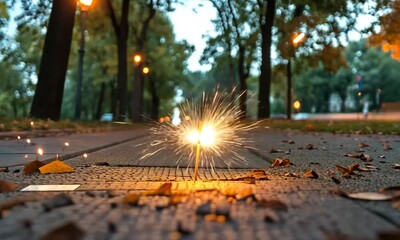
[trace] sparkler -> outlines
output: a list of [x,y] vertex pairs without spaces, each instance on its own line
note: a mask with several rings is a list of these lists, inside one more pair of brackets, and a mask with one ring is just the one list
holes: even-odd
[[185,159],[189,160],[188,168],[195,158],[194,180],[197,181],[199,165],[209,165],[213,171],[216,161],[223,161],[228,167],[233,163],[243,163],[247,164],[247,160],[243,156],[242,152],[252,147],[248,146],[252,141],[246,137],[246,133],[255,128],[257,123],[248,125],[241,122],[243,114],[238,104],[240,95],[233,100],[227,100],[232,96],[229,93],[216,91],[212,96],[206,96],[204,93],[200,102],[186,101],[179,107],[182,121],[179,125],[175,126],[170,121],[159,123],[151,129],[151,140],[147,143],[148,147],[143,152],[141,159],[146,159],[152,156],[159,155],[165,151],[172,150],[174,155],[179,158],[175,162],[179,165]]

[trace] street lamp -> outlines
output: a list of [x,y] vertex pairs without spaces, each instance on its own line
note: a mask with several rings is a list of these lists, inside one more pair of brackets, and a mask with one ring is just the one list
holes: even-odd
[[133,122],[142,122],[143,104],[143,90],[144,86],[142,78],[142,74],[144,74],[142,67],[143,63],[143,57],[141,53],[135,53],[133,57],[134,67],[134,76],[132,96],[131,113],[131,118]]
[[[292,103],[292,81],[291,62],[291,57],[290,55],[288,60],[287,67],[287,119],[289,120],[291,119]],[[294,49],[297,45],[303,41],[305,37],[305,34],[303,33],[299,33],[301,34],[294,34],[290,43],[291,43],[291,47]]]
[[86,16],[90,6],[91,6],[92,2],[92,0],[79,0],[80,9],[81,13],[81,32],[80,47],[78,51],[79,52],[78,69],[77,91],[76,94],[75,116],[75,120],[80,120],[81,116],[82,89],[83,73],[83,61],[85,50],[85,42],[86,20]]
[[150,72],[150,68],[148,67],[143,67],[142,72],[142,73],[146,75]]

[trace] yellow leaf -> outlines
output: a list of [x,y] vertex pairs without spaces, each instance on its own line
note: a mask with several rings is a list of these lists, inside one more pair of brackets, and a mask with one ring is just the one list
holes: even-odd
[[65,173],[74,172],[74,168],[59,160],[55,160],[39,168],[39,169],[42,174],[53,173]]

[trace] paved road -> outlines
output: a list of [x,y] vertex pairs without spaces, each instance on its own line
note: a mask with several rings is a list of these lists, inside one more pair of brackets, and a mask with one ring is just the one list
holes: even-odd
[[[249,136],[254,141],[250,145],[257,150],[241,151],[247,162],[226,165],[227,159],[215,159],[214,169],[201,167],[198,181],[193,183],[193,165],[187,158],[177,163],[177,157],[172,155],[172,150],[163,152],[153,158],[139,160],[151,140],[149,135],[137,130],[127,135],[139,137],[129,141],[124,141],[116,145],[100,143],[109,147],[93,152],[84,160],[80,155],[64,160],[76,169],[74,173],[24,175],[17,171],[23,167],[10,167],[8,172],[0,172],[0,179],[16,183],[18,190],[30,184],[81,184],[78,189],[60,196],[58,192],[46,192],[38,193],[17,191],[0,193],[0,239],[40,239],[61,226],[65,227],[63,234],[76,233],[71,238],[78,238],[82,230],[84,239],[140,239],[378,239],[391,234],[399,239],[400,213],[397,201],[361,201],[338,196],[337,189],[347,192],[377,191],[381,188],[400,185],[399,170],[392,167],[393,163],[400,163],[400,137],[377,135],[335,135],[327,133],[304,133],[287,131],[283,132],[263,128],[252,131]],[[356,161],[364,168],[369,164],[378,168],[373,171],[363,172],[345,179],[334,165],[350,166]],[[367,163],[355,158],[344,157],[345,153],[357,153],[361,151],[374,159]],[[289,158],[292,164],[288,167],[270,167],[274,158]],[[123,203],[125,196],[134,192],[141,197],[137,204],[128,205]],[[167,191],[149,194],[166,182],[172,183],[171,194]],[[313,170],[320,176],[316,179],[304,178],[303,173]],[[265,169],[266,176],[254,174],[250,177],[252,169]],[[1,210],[9,202],[20,203],[6,210]],[[284,152],[271,153],[272,147]],[[386,142],[392,149],[385,150],[383,146]],[[332,182],[332,177],[336,178],[341,183]],[[364,144],[363,148],[359,147],[360,142]]]
[[396,120],[400,120],[400,112],[389,112],[369,113],[367,117],[363,113],[359,112],[361,113],[338,113],[316,114],[312,114],[304,113],[294,114],[292,118],[296,120],[301,119],[324,120],[388,120],[392,121]]

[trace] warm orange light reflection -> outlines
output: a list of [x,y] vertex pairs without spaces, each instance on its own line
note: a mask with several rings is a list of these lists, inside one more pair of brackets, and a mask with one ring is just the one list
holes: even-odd
[[38,155],[42,156],[44,152],[42,148],[38,148],[37,153]]
[[360,93],[359,91],[357,94],[358,97],[361,97],[362,95],[361,91]]
[[94,0],[79,0],[79,3],[87,7],[90,7],[93,1]]
[[296,45],[304,40],[305,34],[303,33],[299,33],[301,34],[296,35],[293,40],[293,44]]

